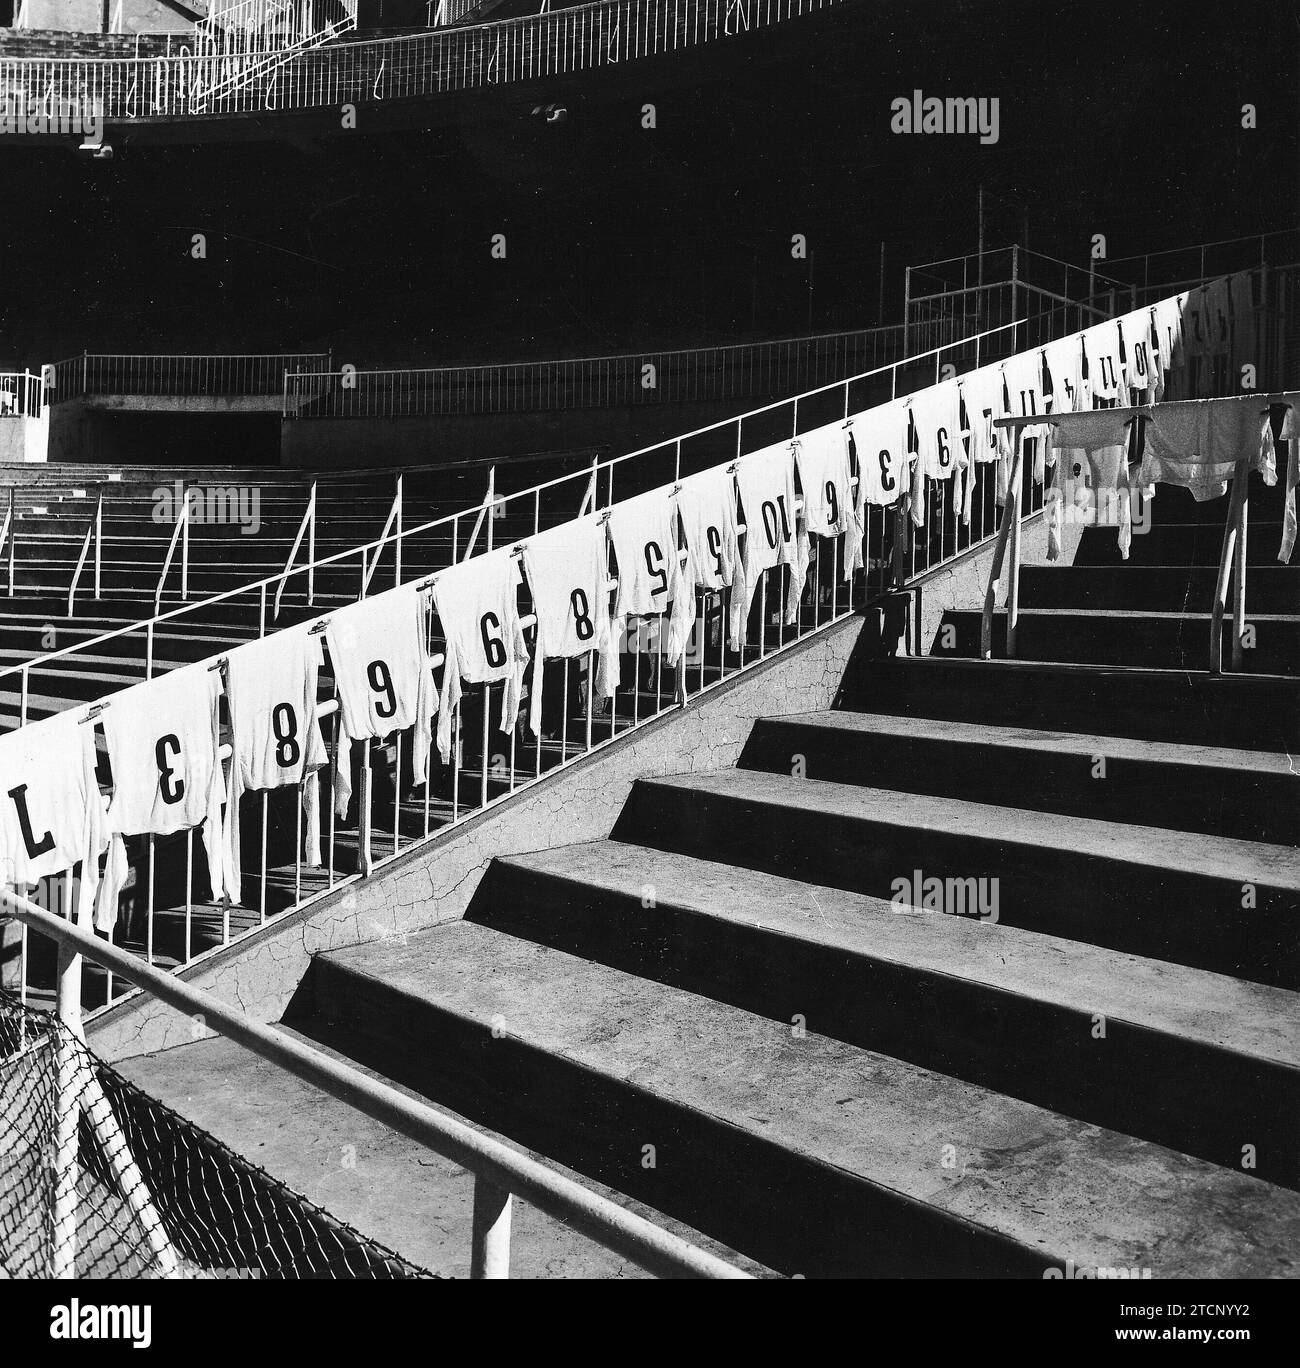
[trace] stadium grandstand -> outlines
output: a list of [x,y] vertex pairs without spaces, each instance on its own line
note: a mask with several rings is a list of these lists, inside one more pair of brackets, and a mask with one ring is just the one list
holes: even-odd
[[1292,1279],[1299,1245],[1300,571],[1300,226],[1292,188],[1300,130],[1278,75],[1300,78],[1296,38],[1262,5],[1232,31],[1163,3],[1123,31],[1132,70],[1173,69],[1116,99],[1112,70],[1082,55],[1026,89],[1064,41],[1083,54],[1113,17],[945,2],[935,24],[897,0],[238,0],[21,0],[0,13],[0,181],[13,207],[0,316],[0,1276],[16,1279],[980,1278],[1169,1280]]

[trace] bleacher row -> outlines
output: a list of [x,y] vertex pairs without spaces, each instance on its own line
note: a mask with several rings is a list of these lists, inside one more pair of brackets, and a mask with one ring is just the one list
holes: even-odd
[[[128,896],[118,941],[164,963],[180,963],[361,869],[363,845],[379,860],[656,712],[672,701],[674,690],[636,635],[624,664],[625,685],[608,713],[593,714],[576,668],[550,666],[544,688],[550,704],[538,739],[501,735],[490,721],[496,710],[489,688],[466,696],[454,764],[435,768],[424,792],[413,791],[400,747],[368,747],[365,761],[370,811],[345,830],[331,821],[325,872],[304,870],[298,857],[297,804],[281,794],[262,797],[262,823],[246,822],[245,870],[257,870],[256,891],[243,908],[203,906],[193,894],[206,880],[190,833],[183,858],[170,856],[175,842],[136,842],[136,891]],[[279,623],[268,621],[265,605],[275,586],[264,582],[225,600],[41,663],[25,642],[8,649],[15,662],[28,658],[27,681],[17,690],[13,673],[4,682],[10,724],[24,707],[27,720],[114,692],[140,679],[150,650],[153,674],[220,655],[229,645],[357,599],[364,558],[359,554],[316,568],[316,601],[303,603],[301,566]],[[815,555],[796,621],[789,630],[772,609],[785,593],[785,567],[772,572],[779,582],[755,596],[747,647],[729,652],[720,636],[723,604],[704,602],[705,637],[716,649],[711,663],[707,644],[687,668],[700,687],[724,678],[784,642],[833,619],[919,569],[952,555],[991,534],[996,462],[976,466],[973,524],[963,531],[958,500],[940,483],[920,534],[900,547],[906,531],[883,507],[868,510],[863,572],[846,591],[839,584],[844,539],[813,538]],[[528,465],[511,466],[477,547],[500,545],[574,517],[589,479],[584,463],[538,488],[527,487]],[[464,554],[476,507],[460,493],[482,470],[417,474],[465,511],[450,529],[446,523],[402,537],[402,581],[429,575]],[[1214,384],[1213,362],[1230,354],[1236,330],[1214,328],[1198,348],[1198,321],[1188,327],[1185,364],[1166,378],[1189,389]],[[603,466],[595,490],[597,507],[663,484],[663,460]],[[284,477],[266,482],[273,494],[262,518],[275,541],[274,573],[301,517],[302,486]],[[366,476],[356,475],[332,485],[329,497],[377,527],[390,506],[387,494],[365,493]],[[124,593],[141,568],[139,561],[113,570],[122,579],[105,583],[107,605],[129,614],[130,598],[110,599],[108,589]],[[15,618],[33,636],[50,601],[33,584],[27,612]],[[208,566],[194,587],[227,591],[242,571]],[[356,553],[356,522],[331,538],[317,539],[318,563],[336,542]],[[142,520],[138,507],[109,532],[126,551]],[[24,508],[49,507],[49,491],[38,484],[23,489]],[[23,964],[24,984],[48,983],[49,965]],[[72,543],[51,531],[50,549],[66,570]],[[679,466],[681,476],[721,463],[703,452]],[[1190,300],[1225,307],[1231,293],[1218,286]],[[229,526],[218,529],[228,548],[258,541]],[[1039,365],[1036,404],[1045,401],[1051,378]],[[77,489],[79,509],[86,512],[89,491]],[[92,992],[102,1003],[110,988],[102,982]],[[393,567],[385,565],[374,585],[381,588]],[[334,684],[327,670],[321,678],[327,698]],[[230,470],[206,473],[230,484]],[[1186,295],[1176,302],[1178,317],[1190,303]],[[136,500],[154,495],[138,487]]]

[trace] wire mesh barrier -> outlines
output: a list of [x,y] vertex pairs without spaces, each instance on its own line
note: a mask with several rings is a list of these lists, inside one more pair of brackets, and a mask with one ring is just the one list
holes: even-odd
[[111,122],[292,110],[351,103],[418,98],[577,73],[722,41],[843,4],[850,0],[603,0],[597,3],[477,26],[445,27],[406,37],[332,43],[273,54],[262,51],[114,59],[0,58],[0,98],[20,108],[92,109]]
[[0,1271],[12,1278],[420,1278],[433,1276],[339,1221],[139,1089],[95,1056],[70,1028],[53,1016],[24,1007],[11,995],[0,990]]

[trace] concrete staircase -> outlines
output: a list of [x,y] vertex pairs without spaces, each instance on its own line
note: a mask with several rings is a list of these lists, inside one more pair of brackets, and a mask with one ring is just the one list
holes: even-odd
[[[1206,632],[1179,633],[1219,542],[1213,512],[1168,498],[1159,532],[1136,540],[1129,565],[1105,567],[1102,531],[1085,533],[1077,564],[1027,575],[1035,614],[1065,612],[1073,630],[1044,628],[1039,661],[983,662],[937,657],[866,662],[848,672],[836,711],[758,721],[735,771],[639,781],[609,840],[494,861],[463,921],[414,936],[317,955],[290,1018],[295,1028],[445,1105],[788,1275],[1043,1275],[1066,1266],[1129,1269],[1133,1276],[1293,1277],[1300,1229],[1300,999],[1297,726],[1300,682],[1280,636],[1273,672],[1215,679],[1188,666]],[[1154,637],[1077,631],[1129,602],[1128,583],[1152,616]],[[1270,605],[1293,624],[1298,570],[1270,569]],[[1251,545],[1276,553],[1266,500]],[[957,880],[937,899],[924,880]]]

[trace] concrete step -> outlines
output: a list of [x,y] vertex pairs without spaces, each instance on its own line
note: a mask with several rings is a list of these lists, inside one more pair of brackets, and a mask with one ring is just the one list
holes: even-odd
[[919,870],[924,877],[957,878],[996,893],[996,916],[1006,924],[1286,988],[1300,987],[1300,944],[1296,932],[1300,901],[1300,854],[1294,848],[1005,807],[742,770],[637,781],[614,828],[614,839],[889,898]]
[[[1240,1170],[1244,1138],[1258,1136],[1254,1176],[1295,1188],[1300,1179],[1293,1120],[1300,1111],[1300,1006],[1295,993],[1027,931],[901,908],[880,899],[612,840],[494,860],[466,915],[477,923],[790,1023],[801,1014],[816,1031]],[[1150,1077],[1161,1078],[1158,1091],[1141,1086]]]
[[1289,752],[1300,751],[1300,684],[1290,679],[1211,676],[1205,673],[1095,666],[1060,667],[1036,662],[963,660],[931,657],[904,657],[873,661],[861,656],[851,661],[840,690],[839,705],[899,716],[942,718],[1007,726],[1166,741],[1195,745]]
[[[1208,614],[1213,606],[1218,567],[1102,566],[1069,566],[1026,566],[1021,568],[1020,603],[1022,609],[1061,609]],[[1250,570],[1247,581],[1247,604],[1250,614],[1281,615],[1300,613],[1300,564],[1288,567],[1273,564]]]
[[875,786],[1013,807],[1031,803],[1036,810],[1288,845],[1300,845],[1300,778],[1286,754],[1165,743],[1060,731],[1041,731],[943,719],[911,718],[852,711],[829,711],[757,720],[738,763],[743,768],[850,784],[869,782]]
[[[357,1229],[430,1271],[449,1277],[469,1278],[473,1187],[472,1173],[219,1037],[119,1062],[116,1067],[133,1083]],[[511,1237],[511,1276],[521,1278],[643,1278],[649,1276],[634,1264],[525,1203],[515,1203]],[[677,1224],[677,1232],[764,1277],[766,1271]],[[338,1137],[345,1134],[355,1151],[356,1165],[341,1167]],[[638,1205],[606,1188],[601,1194],[635,1210]],[[279,1030],[303,1040],[300,1034],[282,1026]]]
[[716,1001],[464,921],[422,934],[315,957],[302,998],[315,1009],[306,1030],[425,1095],[689,1224],[781,1272],[812,1276],[1015,1275],[1039,1278],[1048,1265],[1151,1266],[1153,1276],[1262,1276],[1287,1272],[1300,1228],[1300,1197],[1283,1189],[818,1033],[803,1032]]
[[[1169,524],[1158,521],[1145,532],[1132,537],[1129,562],[1123,561],[1119,551],[1116,532],[1111,528],[1088,528],[1084,530],[1074,561],[1074,565],[1218,566],[1222,553],[1223,521],[1215,523]],[[1277,565],[1281,525],[1252,518],[1247,541],[1247,566]]]
[[[1048,662],[1122,665],[1136,668],[1206,670],[1210,665],[1211,619],[1209,615],[1092,610],[1032,610],[1019,613],[1015,658]],[[1255,643],[1242,654],[1242,673],[1292,676],[1300,673],[1300,617],[1268,617],[1252,612],[1246,618]],[[932,655],[979,658],[982,613],[973,611],[946,612],[931,648]],[[999,658],[1006,658],[1006,614],[997,613],[993,622],[992,649]],[[1229,618],[1222,624],[1223,661],[1229,661],[1233,627]],[[954,634],[950,639],[944,630],[951,625]]]

